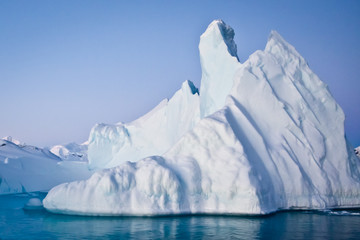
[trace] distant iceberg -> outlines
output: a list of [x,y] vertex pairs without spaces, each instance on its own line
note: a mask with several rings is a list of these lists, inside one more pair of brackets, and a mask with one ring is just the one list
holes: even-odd
[[87,154],[88,150],[88,141],[85,142],[81,144],[78,144],[74,142],[63,145],[56,145],[49,148],[49,151],[60,158],[65,161],[77,161],[88,162]]
[[59,184],[66,182],[86,179],[90,177],[93,172],[89,171],[87,162],[82,161],[78,161],[78,159],[72,159],[72,161],[66,161],[52,152],[48,149],[40,148],[23,143],[10,137],[6,137],[0,140],[0,194],[9,194],[39,191],[48,191],[53,187]]
[[214,20],[201,37],[199,46],[202,71],[200,94],[185,85],[172,103],[165,101],[150,113],[130,124],[98,125],[93,128],[89,141],[89,160],[94,168],[108,168],[95,173],[87,180],[62,184],[52,189],[43,201],[45,209],[57,213],[91,215],[158,215],[191,213],[228,214],[266,214],[284,209],[322,209],[336,207],[360,207],[360,162],[345,137],[343,112],[330,93],[327,87],[310,69],[299,53],[276,32],[272,31],[264,50],[253,53],[245,63],[239,63],[233,29],[220,20]]

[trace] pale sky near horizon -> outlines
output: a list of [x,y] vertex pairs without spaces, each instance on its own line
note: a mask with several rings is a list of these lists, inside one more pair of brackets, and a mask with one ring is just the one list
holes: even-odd
[[360,1],[201,1],[24,1],[0,1],[0,117],[0,137],[10,135],[21,141],[42,147],[75,141],[79,143],[86,140],[93,125],[100,122],[109,123],[128,122],[144,114],[159,103],[162,99],[171,97],[187,78],[200,88],[201,72],[198,49],[199,38],[213,19],[222,19],[234,29],[240,62],[244,62],[250,54],[259,49],[264,49],[269,34],[272,29],[278,31],[308,62],[311,69],[328,85],[331,92],[346,114],[346,134],[354,147],[360,145],[360,14]]

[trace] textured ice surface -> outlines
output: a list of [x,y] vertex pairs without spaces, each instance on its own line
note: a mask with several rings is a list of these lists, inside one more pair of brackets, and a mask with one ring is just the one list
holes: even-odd
[[127,123],[118,123],[114,125],[108,124],[97,124],[91,131],[89,139],[88,156],[90,167],[94,169],[99,168],[108,168],[116,166],[127,161],[136,161],[148,156],[155,155],[160,155],[167,151],[168,149],[199,121],[199,98],[198,91],[191,81],[185,81],[182,85],[181,89],[177,91],[170,100],[165,99],[151,111],[133,122]]
[[59,157],[63,160],[68,161],[82,161],[87,162],[88,160],[87,158],[88,142],[85,142],[81,144],[74,143],[70,143],[63,145],[56,145],[50,148],[50,152]]
[[[203,118],[165,153],[160,156],[147,157],[136,162],[125,162],[116,167],[97,172],[88,180],[62,184],[52,189],[44,200],[44,206],[50,211],[61,213],[96,215],[148,215],[194,213],[264,214],[283,209],[324,209],[334,207],[360,207],[360,163],[344,136],[344,114],[329,92],[326,85],[310,70],[306,62],[293,47],[289,44],[276,32],[271,32],[264,51],[255,51],[243,65],[237,62],[235,45],[232,40],[233,30],[221,21],[214,21],[201,37],[200,50],[203,73],[200,98],[201,114]],[[98,158],[112,156],[110,153],[99,152]],[[113,148],[123,143],[113,143]],[[216,56],[224,60],[219,62]],[[154,134],[152,139],[157,139]]]
[[49,150],[23,144],[17,146],[18,141],[14,141],[0,140],[0,194],[4,194],[39,191],[47,191],[59,184],[65,182],[86,179],[91,175],[86,162],[72,161],[63,161],[57,156],[50,152]]

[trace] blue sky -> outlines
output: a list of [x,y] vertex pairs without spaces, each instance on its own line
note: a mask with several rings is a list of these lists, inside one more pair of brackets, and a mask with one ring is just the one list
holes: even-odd
[[81,142],[86,140],[92,126],[99,122],[111,123],[131,121],[145,113],[166,97],[171,97],[185,79],[189,79],[199,87],[201,74],[198,52],[199,38],[211,21],[220,18],[234,28],[240,61],[244,62],[255,50],[264,48],[271,29],[276,30],[303,55],[314,72],[324,81],[346,114],[346,133],[353,146],[360,145],[360,12],[360,1],[175,1],[0,1],[0,95],[2,100],[0,107],[0,136],[10,135],[29,144],[43,146],[75,141]]

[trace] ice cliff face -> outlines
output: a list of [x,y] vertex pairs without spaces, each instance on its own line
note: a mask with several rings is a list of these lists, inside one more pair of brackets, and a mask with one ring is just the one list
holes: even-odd
[[[166,152],[160,156],[147,157],[136,162],[126,162],[116,167],[98,172],[86,181],[74,182],[60,185],[52,189],[44,201],[44,207],[53,212],[92,215],[148,215],[194,213],[264,214],[283,209],[316,209],[336,207],[360,207],[360,163],[344,136],[344,114],[329,92],[326,85],[313,73],[299,53],[276,32],[271,32],[269,39],[264,51],[255,51],[243,65],[239,63],[236,56],[236,46],[233,41],[233,30],[222,21],[214,21],[202,36],[199,46],[203,73],[199,104],[201,120],[194,120],[197,124],[188,128],[187,132],[178,138]],[[107,138],[113,149],[123,143],[113,142]],[[159,121],[163,121],[164,114],[159,114]],[[111,156],[110,163],[114,154],[103,154],[104,157]],[[98,159],[103,155],[99,152]]]
[[0,194],[7,194],[40,191],[47,191],[57,185],[65,182],[86,179],[91,176],[92,172],[89,171],[86,162],[72,161],[65,161],[48,150],[24,144],[9,137],[0,140]]
[[227,25],[221,20],[216,20],[211,23],[205,32],[201,35],[199,47],[202,72],[201,86],[200,91],[200,110],[201,118],[208,116],[224,106],[226,98],[232,88],[234,75],[240,67],[241,65],[238,60],[237,53],[237,47],[233,39],[234,37],[234,31],[231,27]]

